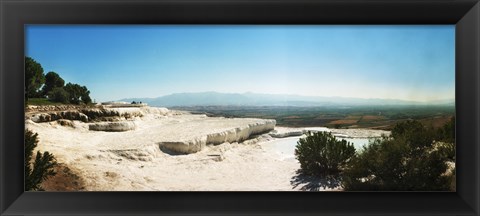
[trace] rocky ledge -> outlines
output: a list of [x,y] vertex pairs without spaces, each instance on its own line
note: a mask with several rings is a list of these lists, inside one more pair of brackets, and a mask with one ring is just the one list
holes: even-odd
[[165,108],[139,107],[117,108],[106,108],[102,106],[89,107],[69,105],[60,105],[58,106],[28,106],[26,114],[26,120],[29,119],[36,123],[50,122],[62,119],[67,120],[78,120],[84,122],[114,122],[134,119],[138,117],[142,117],[146,114],[154,114],[165,115],[169,113],[169,110]]
[[184,154],[188,154],[197,152],[203,149],[207,145],[213,145],[225,143],[232,143],[245,141],[255,135],[266,133],[274,129],[276,122],[275,120],[264,120],[258,119],[258,122],[246,125],[233,128],[227,128],[224,130],[219,132],[211,133],[191,139],[182,141],[174,140],[176,141],[170,141],[160,142],[159,145],[162,150],[169,152]]
[[26,112],[43,112],[60,111],[75,110],[79,109],[88,108],[92,106],[80,105],[28,105],[26,108]]
[[36,123],[47,122],[55,121],[58,120],[62,119],[71,120],[78,120],[83,122],[87,122],[89,121],[89,117],[83,113],[80,112],[76,110],[71,110],[73,111],[61,111],[55,112],[41,113],[37,113],[26,117]]
[[137,127],[133,121],[124,121],[122,122],[105,122],[95,123],[89,124],[89,130],[100,131],[104,131],[117,132],[133,130]]
[[[208,145],[216,145],[224,143],[246,143],[254,142],[258,135],[267,133],[275,129],[276,121],[271,119],[237,118],[210,117],[161,108],[143,106],[145,107],[111,108],[93,108],[64,111],[34,112],[26,114],[27,127],[43,130],[42,134],[46,134],[48,130],[53,134],[71,134],[68,136],[82,136],[78,143],[98,143],[99,150],[110,152],[122,157],[129,155],[128,159],[149,160],[162,153],[175,154],[188,154],[197,152],[203,149]],[[47,136],[57,141],[52,142],[64,143],[63,139],[56,140],[56,136]],[[110,133],[96,133],[96,131],[119,132],[114,134]]]

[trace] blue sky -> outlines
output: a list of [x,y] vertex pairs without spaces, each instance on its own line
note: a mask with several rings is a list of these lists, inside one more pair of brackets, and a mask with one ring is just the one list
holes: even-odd
[[27,25],[26,30],[26,56],[32,57],[43,66],[45,72],[55,71],[67,81],[87,86],[91,92],[91,97],[97,101],[107,101],[135,97],[156,97],[173,93],[213,91],[231,93],[251,92],[281,94],[296,94],[310,96],[332,96],[370,98],[386,98],[421,101],[453,99],[455,94],[455,29],[454,25],[378,26],[347,26],[307,25],[303,26],[233,25],[229,26],[201,25],[197,26],[181,25]]

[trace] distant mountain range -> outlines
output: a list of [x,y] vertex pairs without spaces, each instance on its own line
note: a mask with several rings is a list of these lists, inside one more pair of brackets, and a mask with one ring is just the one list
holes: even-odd
[[304,106],[367,106],[390,105],[442,105],[453,106],[455,103],[454,99],[448,100],[442,100],[423,102],[389,99],[368,99],[358,98],[336,97],[300,96],[300,95],[268,94],[249,93],[230,93],[208,92],[202,92],[198,93],[177,93],[155,98],[128,98],[122,99],[119,101],[129,102],[133,101],[147,103],[151,106],[171,107],[176,106]]

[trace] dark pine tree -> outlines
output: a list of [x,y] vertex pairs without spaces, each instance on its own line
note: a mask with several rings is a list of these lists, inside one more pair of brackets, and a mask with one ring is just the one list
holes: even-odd
[[33,150],[37,147],[38,141],[38,134],[33,134],[30,130],[25,130],[25,134],[24,138],[25,142],[25,159],[24,163],[25,179],[25,191],[38,190],[43,190],[40,184],[51,176],[55,176],[54,168],[57,164],[57,163],[53,155],[48,152],[41,153],[40,151],[37,151],[35,159],[33,163],[32,162]]

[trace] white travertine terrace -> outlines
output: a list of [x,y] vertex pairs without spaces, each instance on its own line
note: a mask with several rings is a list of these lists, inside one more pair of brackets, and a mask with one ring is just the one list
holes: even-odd
[[[48,151],[53,154],[59,163],[63,163],[82,178],[88,191],[241,191],[283,191],[300,190],[300,187],[292,188],[291,179],[296,175],[300,165],[294,158],[287,159],[275,152],[262,147],[265,141],[275,139],[269,134],[291,135],[289,131],[296,133],[314,128],[287,128],[275,127],[275,121],[266,119],[208,117],[204,115],[195,115],[180,111],[142,106],[138,107],[110,108],[89,113],[93,116],[98,115],[98,120],[79,121],[62,118],[58,120],[34,122],[32,115],[62,111],[56,107],[29,112],[25,124],[26,128],[38,134],[39,142],[36,151]],[[127,121],[136,125],[132,130],[120,131],[100,131],[90,130],[95,124],[114,123],[122,124]],[[103,121],[101,115],[113,115],[119,115]],[[73,111],[75,106],[66,108]],[[362,135],[360,129],[357,135]]]
[[[275,120],[249,119],[230,119],[221,118],[217,119],[209,119],[203,122],[206,124],[204,124],[197,122],[191,122],[192,130],[186,131],[186,133],[201,134],[195,137],[189,137],[189,135],[184,132],[179,132],[179,136],[184,136],[185,138],[181,140],[175,140],[159,142],[160,146],[172,151],[179,153],[192,153],[200,151],[208,144],[216,144],[240,142],[248,139],[253,135],[255,135],[268,132],[274,129],[276,122]],[[228,123],[228,121],[238,124],[238,126],[234,126]],[[195,132],[191,133],[193,129]]]
[[[138,152],[144,151],[151,156],[160,152],[160,149],[173,153],[188,154],[200,151],[210,144],[215,145],[225,143],[238,143],[246,140],[255,135],[266,133],[274,129],[276,121],[267,119],[239,118],[208,117],[205,115],[194,115],[175,111],[171,111],[165,108],[144,107],[108,108],[96,108],[80,111],[69,111],[81,115],[86,114],[97,118],[104,117],[108,117],[114,120],[108,121],[78,122],[69,125],[76,125],[76,132],[80,134],[92,134],[102,132],[111,132],[111,135],[102,134],[98,134],[109,138],[101,141],[98,146],[99,150],[115,152],[124,156],[134,152],[138,155],[144,155]],[[65,125],[69,118],[60,118],[61,121],[55,122],[56,119],[49,120],[49,125]],[[38,123],[47,121],[36,121],[39,115],[55,115],[57,114],[34,114],[27,123]],[[89,143],[93,143],[86,138],[82,142]],[[135,157],[127,156],[127,158],[139,158]],[[157,149],[152,152],[152,148]]]

